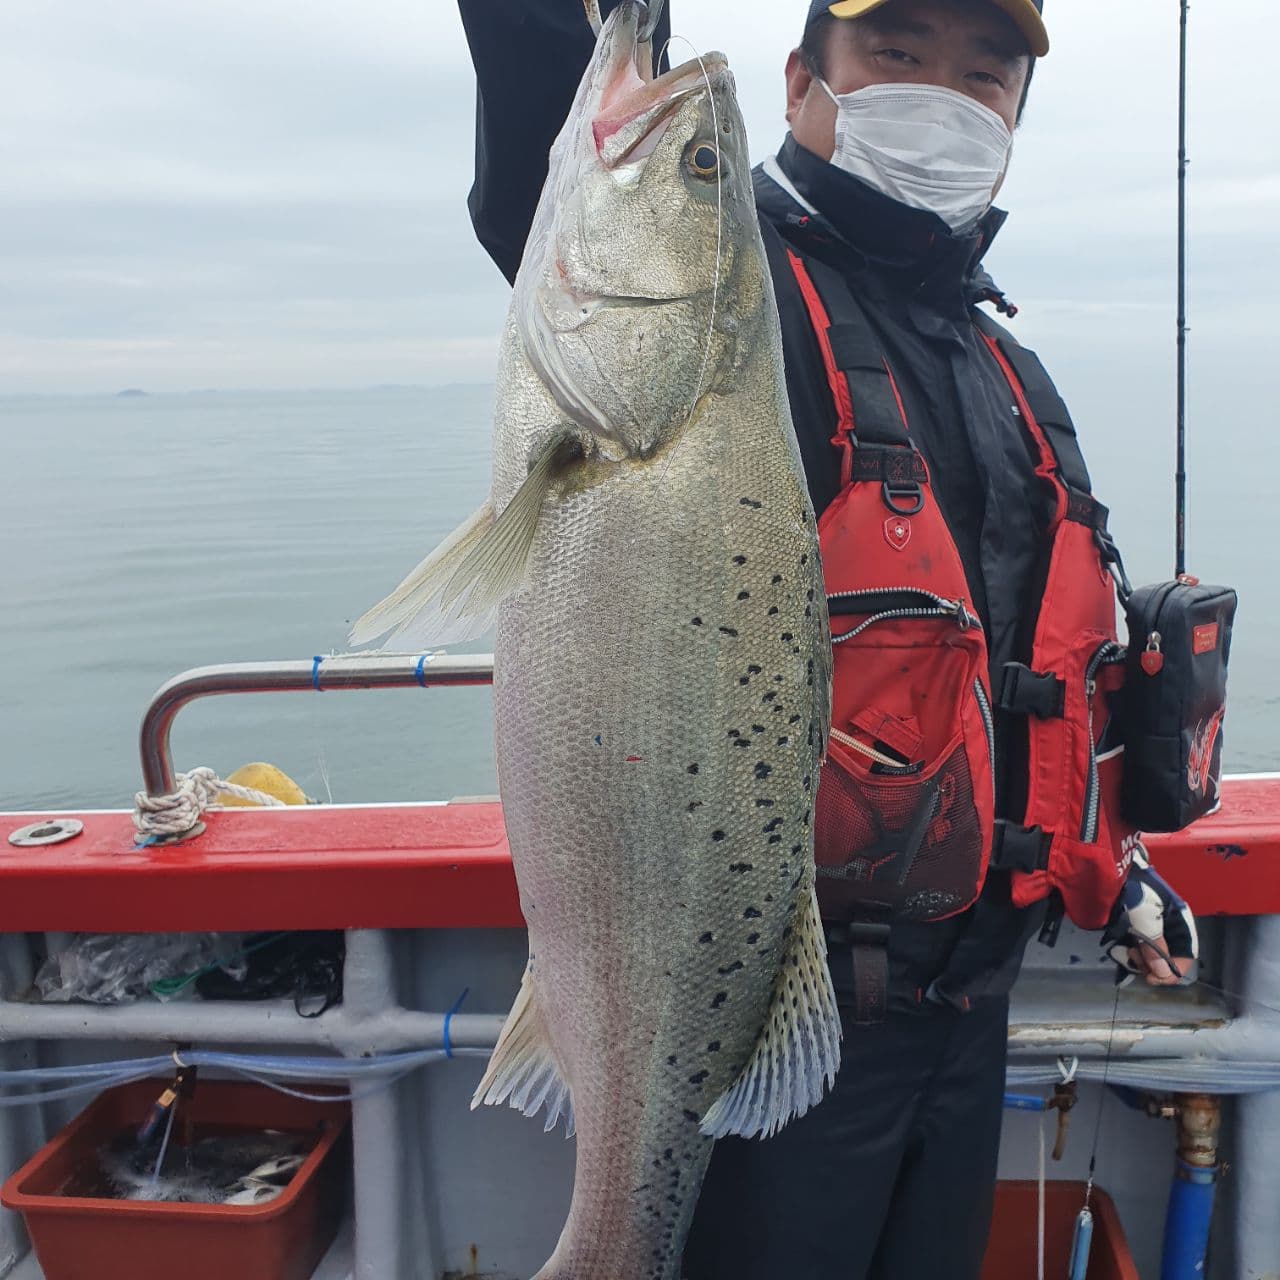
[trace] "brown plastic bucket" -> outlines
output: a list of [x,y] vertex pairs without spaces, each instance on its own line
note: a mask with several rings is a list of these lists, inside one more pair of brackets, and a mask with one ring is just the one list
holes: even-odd
[[[981,1280],[1023,1280],[1037,1274],[1038,1212],[1038,1184],[1034,1181],[1001,1181],[997,1186],[994,1215]],[[1094,1229],[1086,1280],[1140,1280],[1111,1198],[1095,1186],[1091,1201]],[[1084,1203],[1084,1182],[1052,1181],[1046,1182],[1046,1275],[1066,1276],[1076,1218]]]
[[202,1080],[185,1106],[195,1126],[245,1132],[270,1129],[316,1136],[316,1143],[279,1197],[261,1206],[206,1205],[74,1197],[58,1194],[105,1143],[144,1120],[166,1082],[145,1080],[106,1091],[5,1182],[0,1194],[2,1204],[22,1213],[45,1280],[293,1280],[308,1280],[332,1241],[341,1218],[347,1178],[346,1138],[350,1117],[348,1104],[298,1100],[256,1084]]

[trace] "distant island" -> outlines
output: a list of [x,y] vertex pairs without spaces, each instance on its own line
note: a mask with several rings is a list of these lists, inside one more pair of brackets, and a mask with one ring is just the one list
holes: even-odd
[[127,388],[116,393],[116,398],[131,397],[141,397],[148,394],[143,390],[135,388]]

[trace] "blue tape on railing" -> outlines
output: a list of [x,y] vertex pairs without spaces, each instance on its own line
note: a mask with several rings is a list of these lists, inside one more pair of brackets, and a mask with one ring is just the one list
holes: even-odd
[[1040,1095],[1013,1093],[1005,1093],[1003,1101],[1004,1109],[1013,1109],[1027,1111],[1042,1112],[1048,1109],[1048,1101],[1046,1097]]
[[452,1006],[445,1015],[443,1025],[443,1047],[446,1058],[453,1058],[453,1053],[450,1035],[450,1028],[452,1017],[459,1011],[469,992],[469,988],[464,988]]
[[313,664],[311,680],[314,691],[319,692],[323,691],[320,684],[319,674],[321,664],[324,658],[320,655],[313,656]]
[[419,656],[415,669],[415,673],[418,684],[423,688],[427,688],[424,672],[424,665],[427,659],[428,655],[424,654]]

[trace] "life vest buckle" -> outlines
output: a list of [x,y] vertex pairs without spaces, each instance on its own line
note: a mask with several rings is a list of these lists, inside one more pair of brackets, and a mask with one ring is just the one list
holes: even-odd
[[1040,826],[1025,827],[1004,819],[997,819],[994,824],[994,837],[990,865],[995,869],[1028,873],[1047,869],[1051,838]]
[[1039,719],[1060,718],[1064,713],[1065,682],[1049,673],[1037,673],[1022,663],[1010,662],[1003,666],[997,706],[1003,711],[1024,715],[1034,715]]

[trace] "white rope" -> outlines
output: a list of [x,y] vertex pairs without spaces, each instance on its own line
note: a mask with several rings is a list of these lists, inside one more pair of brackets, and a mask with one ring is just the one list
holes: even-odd
[[187,773],[178,773],[176,790],[168,795],[156,797],[143,792],[136,793],[133,820],[139,841],[181,835],[193,829],[206,809],[219,807],[216,803],[218,796],[228,795],[269,807],[284,807],[283,802],[274,796],[220,779],[211,767],[200,766]]

